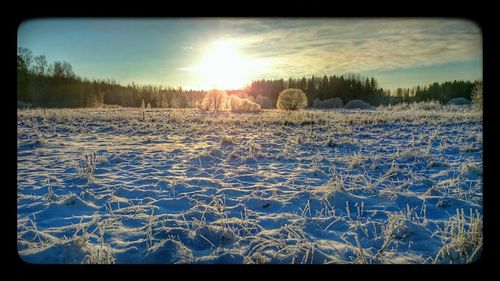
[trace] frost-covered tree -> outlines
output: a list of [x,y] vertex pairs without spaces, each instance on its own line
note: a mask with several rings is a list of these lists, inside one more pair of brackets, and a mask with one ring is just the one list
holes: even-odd
[[476,108],[481,109],[483,108],[483,85],[482,81],[479,81],[475,83],[475,84],[471,94],[471,99],[473,104]]
[[218,111],[221,109],[225,108],[225,106],[227,99],[227,95],[226,93],[222,91],[212,90],[206,94],[202,103],[202,104],[198,107],[205,111],[213,109],[213,110]]
[[280,92],[277,103],[277,108],[281,110],[299,110],[305,108],[307,105],[307,96],[302,90],[294,88],[290,88]]

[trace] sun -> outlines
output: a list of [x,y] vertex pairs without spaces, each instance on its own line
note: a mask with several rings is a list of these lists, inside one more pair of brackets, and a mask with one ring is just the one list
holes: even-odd
[[243,87],[250,82],[253,77],[257,74],[265,67],[265,63],[261,60],[251,58],[240,52],[238,42],[233,40],[220,40],[211,44],[204,53],[199,65],[195,68],[200,76],[199,81],[201,85],[206,88],[212,88],[225,90],[230,89],[238,89]]

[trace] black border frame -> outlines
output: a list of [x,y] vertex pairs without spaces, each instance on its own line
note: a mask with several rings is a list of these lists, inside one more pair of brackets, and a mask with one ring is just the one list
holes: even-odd
[[[100,9],[101,4],[94,4],[95,9],[60,8],[66,6],[26,9],[17,6],[15,11],[24,13],[14,16],[8,23],[8,36],[10,45],[6,51],[11,59],[8,74],[13,76],[8,80],[13,88],[3,95],[13,99],[7,103],[7,110],[2,110],[7,116],[9,131],[9,144],[8,155],[14,159],[7,165],[11,181],[4,188],[9,189],[8,198],[9,237],[7,241],[8,263],[12,261],[15,277],[58,277],[62,279],[86,277],[91,278],[99,277],[103,272],[113,278],[119,275],[130,278],[144,278],[145,274],[157,273],[160,278],[168,278],[175,274],[191,278],[193,273],[202,277],[210,276],[217,278],[241,278],[246,277],[267,278],[272,273],[284,278],[283,274],[293,277],[309,276],[313,274],[327,274],[327,278],[338,278],[338,274],[348,278],[362,274],[369,278],[375,273],[380,273],[385,278],[406,278],[427,274],[431,276],[452,278],[460,276],[467,279],[477,277],[494,268],[492,264],[498,260],[498,234],[495,221],[498,209],[496,202],[498,192],[494,183],[494,165],[496,150],[493,135],[495,131],[494,127],[498,116],[494,109],[495,90],[493,86],[495,53],[493,45],[494,37],[493,18],[485,16],[478,6],[466,5],[461,12],[447,16],[443,16],[443,9],[430,8],[429,4],[419,3],[421,10],[410,7],[400,6],[404,12],[389,16],[386,9],[379,15],[375,15],[370,4],[362,13],[352,14],[347,17],[428,17],[461,18],[471,20],[481,28],[483,35],[483,77],[485,93],[484,100],[483,131],[484,136],[483,143],[484,189],[483,193],[484,239],[483,253],[476,263],[465,265],[258,265],[135,265],[37,265],[24,263],[17,254],[17,216],[9,212],[17,213],[17,202],[12,199],[17,197],[17,190],[12,187],[17,185],[17,181],[12,174],[18,174],[13,162],[17,160],[17,143],[13,136],[17,134],[16,99],[13,94],[16,90],[13,82],[17,79],[14,70],[14,49],[17,49],[17,28],[22,21],[41,17],[76,17],[172,17],[171,12],[180,12],[184,9],[172,6],[159,9],[153,7],[136,9],[135,4],[114,4],[127,6],[128,11],[110,8]],[[284,6],[277,7],[278,13],[270,14],[268,10],[262,12],[262,6],[253,6],[260,4],[246,3],[254,7],[246,9],[245,5],[231,4],[238,12],[231,13],[219,11],[214,3],[201,4],[209,6],[214,17],[268,16],[291,17],[346,17],[339,14],[338,4],[331,4],[336,8],[319,9],[320,3],[314,4],[316,11],[321,15],[312,15],[306,6],[312,6],[312,3],[291,3],[284,10]],[[202,16],[191,12],[190,17]],[[450,11],[448,7],[444,7],[444,14]],[[151,10],[155,11],[153,15],[147,15]],[[201,7],[205,14],[208,11]],[[178,14],[173,17],[183,17]]]

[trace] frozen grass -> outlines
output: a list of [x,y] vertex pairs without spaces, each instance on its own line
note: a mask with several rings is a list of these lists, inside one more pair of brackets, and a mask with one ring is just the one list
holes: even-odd
[[95,174],[97,158],[96,152],[91,152],[93,153],[88,153],[83,155],[83,163],[81,166],[78,162],[76,165],[76,168],[78,172],[78,173],[81,177],[85,177],[90,182],[93,178]]
[[468,223],[463,209],[457,209],[456,216],[450,217],[442,232],[442,238],[444,242],[443,246],[439,251],[435,259],[435,263],[464,263],[476,260],[482,249],[483,238],[482,233],[482,217],[477,210],[474,215],[472,209],[470,209],[469,221]]
[[[18,109],[18,250],[24,260],[35,263],[350,263],[463,263],[476,261],[482,250],[482,113],[476,109],[428,104],[379,108],[375,110],[315,110],[293,111],[263,110],[259,113],[208,112],[196,110],[110,108],[102,109]],[[41,136],[44,141],[38,145],[35,140]]]

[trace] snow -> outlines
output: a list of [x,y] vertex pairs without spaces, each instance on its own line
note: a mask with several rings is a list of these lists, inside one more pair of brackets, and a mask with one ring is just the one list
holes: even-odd
[[464,257],[458,249],[445,257],[439,254],[441,249],[465,245],[463,237],[449,231],[459,217],[456,210],[464,210],[464,229],[472,231],[482,220],[482,114],[469,108],[446,107],[440,110],[306,110],[295,112],[268,110],[256,113],[204,112],[192,109],[147,109],[144,114],[142,109],[18,109],[18,251],[21,258],[30,263],[430,263],[465,263],[477,248],[467,250]]

